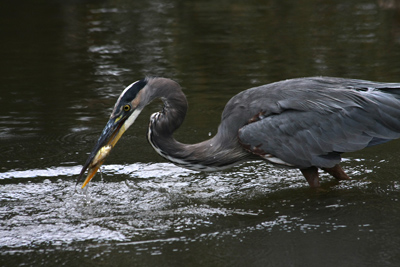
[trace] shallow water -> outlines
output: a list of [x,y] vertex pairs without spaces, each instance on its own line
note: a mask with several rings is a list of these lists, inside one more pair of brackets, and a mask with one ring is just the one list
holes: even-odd
[[40,1],[30,1],[8,2],[0,10],[0,72],[0,148],[0,265],[5,266],[45,265],[50,266],[104,265],[121,266],[364,266],[399,266],[398,246],[400,242],[400,183],[398,157],[400,142],[396,141],[345,156],[343,165],[353,180],[339,183],[322,174],[322,190],[311,190],[298,170],[280,169],[259,161],[245,163],[223,172],[201,173],[176,167],[157,156],[145,139],[149,115],[160,108],[160,102],[151,104],[113,150],[102,170],[84,191],[76,185],[77,176],[107,120],[116,99],[125,86],[147,75],[171,77],[181,83],[191,105],[185,122],[175,138],[188,143],[199,142],[215,134],[223,107],[231,96],[246,88],[287,78],[319,75],[348,77],[385,81],[400,81],[399,12],[394,1],[249,1]]
[[[397,245],[400,240],[398,225],[400,181],[370,181],[367,176],[373,171],[360,166],[346,168],[359,179],[340,183],[325,181],[321,191],[310,190],[296,171],[280,170],[255,161],[229,171],[207,175],[186,170],[167,163],[158,163],[123,165],[106,165],[103,170],[103,180],[92,183],[87,190],[82,191],[76,187],[73,179],[79,171],[79,166],[5,172],[0,176],[3,182],[7,179],[17,179],[19,182],[3,183],[0,193],[2,206],[0,214],[2,218],[1,227],[2,259],[7,263],[51,264],[58,262],[67,265],[79,264],[84,259],[88,265],[100,263],[126,265],[135,263],[141,265],[179,265],[179,258],[187,258],[199,265],[240,265],[246,263],[246,256],[255,265],[292,265],[302,258],[302,264],[319,264],[336,265],[338,254],[350,265],[363,265],[372,262],[395,263],[398,259]],[[283,255],[294,255],[293,259],[281,257]]]

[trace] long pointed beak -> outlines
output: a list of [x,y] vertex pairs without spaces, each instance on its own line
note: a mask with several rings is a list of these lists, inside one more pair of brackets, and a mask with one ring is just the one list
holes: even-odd
[[126,130],[124,123],[126,121],[119,116],[118,118],[111,118],[106,125],[102,133],[92,151],[83,167],[77,180],[77,184],[81,181],[87,169],[88,173],[84,182],[81,188],[83,188],[87,185],[97,172],[100,167],[104,162],[107,156],[108,156],[112,149],[121,137]]

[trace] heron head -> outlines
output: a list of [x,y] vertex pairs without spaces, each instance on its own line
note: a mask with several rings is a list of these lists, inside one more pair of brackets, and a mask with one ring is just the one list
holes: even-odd
[[89,183],[105,160],[105,159],[126,130],[132,125],[144,107],[147,103],[143,96],[144,89],[148,83],[148,79],[144,79],[135,82],[130,85],[122,92],[115,105],[109,120],[102,132],[102,133],[92,151],[82,169],[78,178],[77,183],[81,181],[87,169],[88,173],[82,187],[83,188]]

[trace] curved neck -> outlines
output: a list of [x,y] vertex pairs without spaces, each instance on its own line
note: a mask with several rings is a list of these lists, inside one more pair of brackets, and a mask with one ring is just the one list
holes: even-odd
[[[155,113],[151,116],[147,136],[149,142],[158,154],[177,165],[190,169],[202,171],[211,171],[225,169],[245,159],[248,155],[239,144],[237,138],[237,130],[232,132],[224,131],[218,131],[217,135],[210,139],[197,144],[184,144],[177,141],[173,138],[173,133],[182,124],[186,114],[188,105],[186,98],[178,84],[175,83],[166,87],[164,82],[162,89],[158,86],[155,90],[152,99],[161,98],[164,104],[162,111]],[[219,129],[223,128],[220,125]]]

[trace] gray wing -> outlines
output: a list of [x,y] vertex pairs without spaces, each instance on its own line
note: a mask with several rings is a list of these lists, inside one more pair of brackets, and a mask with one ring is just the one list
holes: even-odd
[[239,130],[239,139],[244,148],[275,163],[302,168],[313,166],[330,168],[341,161],[340,153],[356,151],[369,146],[386,142],[400,137],[400,98],[397,91],[393,94],[389,94],[375,88],[370,90],[336,90],[332,92],[323,91],[303,92],[297,96],[294,90],[291,97],[276,101],[274,109],[280,112],[272,113],[266,109],[254,117],[251,122]]

